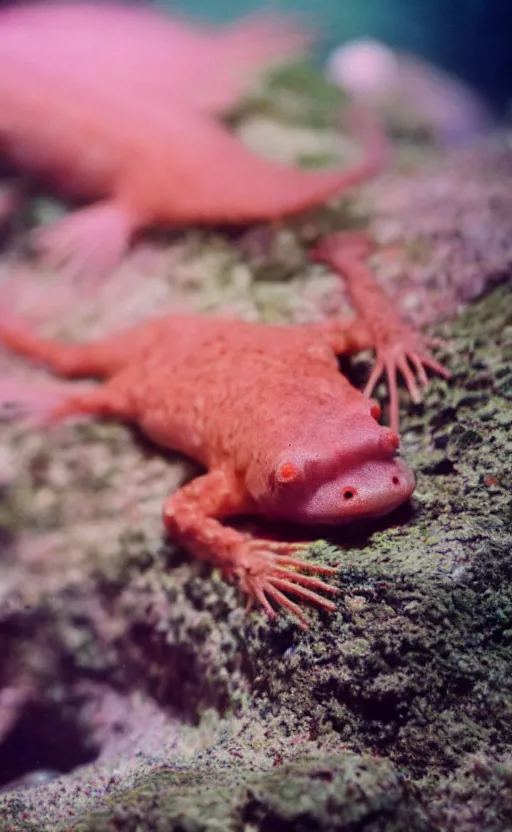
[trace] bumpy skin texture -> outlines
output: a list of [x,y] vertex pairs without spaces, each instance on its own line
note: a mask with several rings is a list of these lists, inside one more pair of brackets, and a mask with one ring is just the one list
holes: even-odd
[[308,209],[372,176],[382,167],[386,148],[380,129],[367,117],[359,117],[363,159],[348,170],[302,171],[258,157],[210,115],[177,99],[165,106],[159,98],[125,95],[125,89],[87,82],[33,57],[0,49],[0,152],[16,168],[48,184],[66,197],[92,203],[35,235],[35,242],[52,267],[63,268],[70,274],[98,278],[109,272],[118,263],[135,233],[149,226],[217,225],[221,223],[241,224],[282,218]]
[[[336,356],[374,347],[393,384],[396,369],[410,359],[424,381],[423,364],[446,376],[447,372],[429,354],[420,338],[399,320],[362,262],[366,247],[364,239],[337,235],[327,240],[316,254],[337,264],[347,278],[359,317],[350,322],[335,319],[317,324],[292,326],[255,324],[229,319],[174,315],[148,321],[131,330],[91,344],[75,345],[39,338],[5,318],[0,325],[0,340],[15,352],[44,362],[57,374],[68,378],[99,377],[105,382],[91,389],[50,388],[46,391],[28,391],[27,408],[53,420],[89,413],[136,422],[153,441],[188,455],[203,464],[208,472],[173,493],[164,506],[164,521],[169,532],[197,556],[221,568],[227,577],[235,578],[251,602],[260,603],[270,616],[275,616],[270,600],[289,609],[306,626],[303,612],[287,593],[331,611],[335,605],[317,592],[337,592],[319,578],[303,575],[303,569],[329,576],[335,569],[298,560],[294,555],[303,545],[253,539],[220,523],[220,519],[239,514],[253,514],[305,524],[341,524],[357,518],[383,516],[408,499],[414,488],[414,475],[397,455],[399,439],[395,431],[378,424],[380,406],[357,390],[339,372]],[[0,392],[3,402],[23,401],[23,391],[4,382]]]
[[0,11],[0,53],[37,62],[39,67],[53,70],[88,85],[113,88],[119,96],[146,100],[150,97],[169,109],[176,99],[208,113],[221,113],[236,103],[252,74],[274,60],[281,62],[307,49],[315,34],[291,16],[268,13],[248,16],[222,27],[204,26],[166,14],[162,10],[118,2],[96,4],[89,2],[37,2],[14,6]]

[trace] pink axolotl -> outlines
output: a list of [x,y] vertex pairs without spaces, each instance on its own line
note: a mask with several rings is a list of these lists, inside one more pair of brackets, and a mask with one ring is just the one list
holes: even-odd
[[302,171],[257,156],[226,128],[207,115],[176,103],[170,113],[151,102],[135,101],[106,90],[94,90],[24,60],[4,57],[0,51],[0,148],[5,157],[20,170],[46,181],[67,197],[93,202],[37,235],[36,242],[52,266],[64,268],[72,275],[103,276],[117,264],[136,233],[150,226],[216,225],[278,219],[309,209],[376,173],[384,163],[385,143],[380,128],[367,116],[360,116],[364,158],[349,170]]
[[81,2],[36,2],[9,7],[0,11],[0,56],[32,60],[40,68],[94,87],[115,89],[117,95],[137,100],[153,100],[172,111],[175,100],[210,113],[221,113],[232,107],[242,95],[253,75],[270,63],[281,62],[306,51],[313,39],[311,27],[306,28],[294,17],[275,13],[255,14],[221,27],[207,26],[166,14],[162,10],[118,2],[101,3]]
[[[89,344],[69,344],[38,337],[9,319],[0,324],[0,341],[17,353],[44,362],[55,374],[68,378],[98,377],[104,382],[88,390],[62,385],[44,390],[30,390],[18,383],[0,382],[0,400],[22,413],[36,413],[52,421],[87,413],[136,423],[153,441],[190,456],[204,465],[208,471],[171,495],[164,506],[164,521],[168,532],[194,555],[221,568],[227,577],[235,578],[250,601],[260,604],[272,618],[276,614],[271,601],[290,610],[306,628],[304,613],[288,594],[331,611],[335,605],[318,593],[337,591],[317,577],[303,575],[304,570],[323,575],[334,574],[335,568],[296,559],[300,544],[254,539],[219,522],[233,515],[251,514],[304,524],[342,524],[355,519],[384,516],[409,498],[415,487],[414,474],[398,456],[396,370],[400,369],[415,400],[420,394],[408,360],[415,369],[420,383],[426,383],[425,366],[446,377],[450,374],[432,358],[420,336],[404,325],[362,262],[367,245],[356,237],[327,239],[315,255],[344,271],[359,318],[351,321],[336,319],[309,325],[267,325],[213,317],[170,315],[145,322],[133,329]],[[392,429],[379,425],[380,406],[353,387],[339,371],[336,355],[354,353],[370,347],[376,348],[377,364],[369,383],[368,393],[384,368],[392,390]]]

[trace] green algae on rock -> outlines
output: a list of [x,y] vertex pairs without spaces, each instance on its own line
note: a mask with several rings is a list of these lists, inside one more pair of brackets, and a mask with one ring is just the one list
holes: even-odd
[[259,773],[234,767],[216,775],[198,769],[186,772],[161,771],[150,780],[142,781],[136,790],[119,794],[108,801],[108,809],[92,813],[88,818],[73,824],[69,832],[109,832],[114,821],[117,829],[128,830],[144,828],[157,829],[161,832],[215,832],[237,832],[244,829],[313,831],[318,830],[349,830],[353,832],[434,832],[437,828],[431,823],[409,784],[387,761],[348,753],[340,757],[328,756],[321,761],[304,759],[264,773]]

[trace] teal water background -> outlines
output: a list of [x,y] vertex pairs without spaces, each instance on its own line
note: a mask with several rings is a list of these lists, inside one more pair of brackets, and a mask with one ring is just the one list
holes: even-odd
[[[357,37],[376,37],[391,46],[407,50],[426,58],[466,80],[501,108],[505,107],[512,95],[512,0],[315,0],[281,0],[272,4],[273,8],[304,13],[320,23],[324,32],[324,40],[316,55],[320,59],[337,44]],[[223,21],[263,6],[256,0],[171,0],[160,0],[159,4],[177,8],[188,14],[216,21]]]

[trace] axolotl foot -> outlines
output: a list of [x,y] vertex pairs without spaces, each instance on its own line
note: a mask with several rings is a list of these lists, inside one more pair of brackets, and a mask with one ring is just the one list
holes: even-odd
[[241,543],[236,554],[236,562],[230,572],[238,581],[241,588],[248,596],[247,610],[255,603],[260,604],[271,619],[277,618],[278,612],[270,605],[270,600],[289,611],[296,617],[301,628],[308,629],[307,619],[299,605],[286,596],[289,594],[332,613],[337,607],[332,601],[321,596],[318,591],[337,594],[338,590],[318,578],[302,574],[303,570],[323,575],[333,575],[337,572],[336,568],[299,560],[293,555],[307,549],[308,544],[299,543],[274,542],[261,539],[249,539]]

